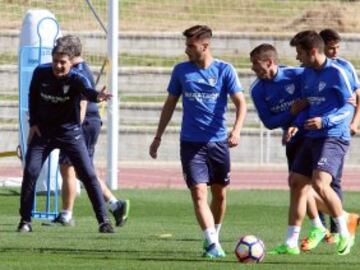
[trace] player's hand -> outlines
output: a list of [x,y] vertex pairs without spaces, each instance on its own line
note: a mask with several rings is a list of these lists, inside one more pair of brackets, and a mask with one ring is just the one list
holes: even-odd
[[304,99],[299,99],[294,101],[290,108],[290,112],[292,115],[296,115],[307,107],[309,104],[307,100],[308,99],[302,98]]
[[110,93],[106,90],[106,86],[104,86],[100,91],[98,95],[97,100],[99,102],[110,100],[112,98],[112,94]]
[[308,130],[314,130],[321,129],[322,127],[322,118],[320,117],[313,117],[315,118],[311,118],[305,121],[304,126],[305,129]]
[[283,134],[282,139],[282,144],[285,145],[289,142],[290,142],[291,138],[295,136],[295,135],[298,131],[298,128],[294,126],[289,127]]
[[347,101],[347,103],[349,103],[355,107],[357,106],[356,95],[352,95]]
[[228,143],[229,147],[234,147],[238,145],[240,140],[240,133],[237,131],[232,130],[229,135],[228,138]]
[[159,147],[161,142],[161,138],[159,137],[154,137],[154,138],[149,148],[149,155],[154,159],[158,158],[157,157],[157,151]]
[[40,137],[41,137],[41,133],[37,125],[35,125],[31,127],[29,131],[27,142],[28,146],[29,145],[35,134]]
[[350,127],[351,136],[353,136],[357,134],[358,134],[359,130],[358,129],[358,125],[356,123],[352,123],[351,122]]

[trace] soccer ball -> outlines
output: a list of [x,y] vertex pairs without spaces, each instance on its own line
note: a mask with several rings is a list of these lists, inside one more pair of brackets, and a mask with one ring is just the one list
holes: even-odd
[[235,250],[235,254],[240,262],[243,263],[257,263],[261,262],[264,258],[265,254],[265,247],[263,243],[260,239],[253,235],[247,235],[242,237],[241,237],[236,246]]

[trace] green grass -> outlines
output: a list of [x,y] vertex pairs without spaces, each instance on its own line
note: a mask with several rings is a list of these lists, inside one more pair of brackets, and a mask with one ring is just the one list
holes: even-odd
[[[126,53],[119,55],[119,64],[124,67],[165,67],[172,68],[175,64],[186,60],[185,56],[170,57],[166,57],[146,55],[133,55]],[[215,55],[215,57],[231,63],[237,68],[242,69],[251,69],[251,64],[248,56],[240,55]],[[17,65],[17,56],[13,54],[6,53],[2,53],[0,56],[0,65]],[[105,58],[97,55],[85,54],[84,58],[93,66],[101,67]],[[280,58],[279,61],[282,64],[287,65],[298,66],[299,62],[294,58]],[[353,64],[355,68],[360,69],[360,60],[357,58],[346,58]]]
[[[179,31],[190,25],[202,23],[211,25],[214,30],[252,32],[260,31],[265,32],[282,32],[299,30],[303,28],[315,27],[319,29],[326,27],[335,27],[347,32],[359,32],[359,20],[357,16],[360,9],[359,1],[333,1],[290,0],[286,1],[270,0],[224,0],[220,1],[198,0],[181,1],[177,0],[148,0],[144,1],[126,0],[121,0],[119,11],[120,18],[119,27],[123,31]],[[29,8],[45,8],[50,10],[54,13],[64,29],[86,31],[102,31],[84,1],[72,1],[68,0],[58,1],[28,0],[0,0],[0,15],[2,19],[0,23],[0,28],[5,30],[10,29],[19,29],[23,15]],[[106,0],[93,0],[92,2],[99,16],[103,21],[107,22]],[[335,18],[334,21],[328,18]],[[325,15],[330,13],[330,16]]]
[[[189,194],[186,190],[123,190],[120,195],[131,199],[131,215],[128,223],[112,235],[102,235],[97,232],[97,225],[86,196],[83,194],[76,202],[75,214],[76,227],[53,227],[41,226],[40,221],[35,221],[33,225],[34,232],[30,234],[17,234],[15,230],[18,219],[18,190],[0,189],[1,216],[0,225],[0,269],[140,269],[152,270],[167,269],[175,270],[192,269],[200,270],[223,269],[246,269],[251,266],[238,264],[232,251],[239,236],[247,234],[255,234],[265,241],[266,248],[271,248],[282,241],[286,228],[286,217],[288,201],[288,191],[229,191],[228,210],[221,234],[221,239],[228,256],[224,259],[213,261],[206,260],[201,257],[202,235],[195,221]],[[264,262],[256,266],[257,269],[300,269],[358,269],[360,262],[360,247],[357,243],[349,256],[341,257],[335,254],[335,247],[323,244],[312,253],[297,256],[266,256]],[[350,210],[359,212],[358,193],[346,193],[345,199],[348,206],[353,206]],[[172,234],[170,238],[161,238],[160,234]],[[303,233],[308,229],[308,222],[304,223]]]

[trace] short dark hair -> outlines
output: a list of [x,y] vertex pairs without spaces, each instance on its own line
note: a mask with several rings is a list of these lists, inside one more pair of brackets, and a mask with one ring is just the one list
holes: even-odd
[[324,52],[324,42],[320,35],[315,31],[311,30],[307,30],[298,33],[291,39],[290,44],[292,46],[299,46],[307,52],[310,52],[312,48],[317,48],[320,53]]
[[339,42],[341,41],[341,38],[337,31],[334,30],[334,29],[326,28],[328,29],[323,29],[319,34],[322,38],[323,39],[325,44],[327,44],[332,41]]
[[272,58],[273,59],[277,62],[278,58],[278,55],[276,49],[273,45],[266,43],[262,43],[253,49],[250,53],[250,57],[254,57],[258,56],[261,58],[268,59]]
[[201,39],[206,38],[210,39],[212,36],[212,32],[211,28],[206,25],[196,25],[186,29],[183,33],[183,34],[186,38],[190,38],[194,37],[197,39]]
[[67,46],[71,47],[74,52],[75,56],[77,57],[81,56],[82,52],[82,45],[81,41],[79,37],[74,35],[66,35],[62,37],[61,37],[56,40],[56,44],[59,45]]
[[75,56],[75,52],[72,47],[61,44],[56,44],[52,50],[52,56],[54,56],[56,54],[61,54],[66,55],[70,58],[68,59],[73,59]]

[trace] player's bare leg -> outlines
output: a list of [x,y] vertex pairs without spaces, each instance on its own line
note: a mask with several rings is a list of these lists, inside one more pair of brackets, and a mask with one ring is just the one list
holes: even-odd
[[290,196],[290,201],[288,219],[288,226],[287,233],[285,239],[285,243],[276,247],[276,248],[270,251],[269,250],[269,254],[282,254],[297,255],[301,252],[298,245],[301,226],[306,212],[307,198],[308,194],[309,184],[308,178],[302,175],[295,173],[291,172],[289,176]]
[[226,186],[221,185],[217,184],[212,184],[211,187],[212,198],[210,206],[213,215],[215,226],[215,228],[219,236],[222,222],[223,221],[226,209],[226,192],[227,190]]
[[214,218],[210,208],[207,201],[207,195],[208,193],[206,184],[197,184],[191,186],[190,189],[193,202],[194,209],[197,220],[202,230],[204,230],[208,228],[214,228]]
[[67,165],[66,166],[65,164],[60,166],[60,170],[63,181],[62,188],[62,197],[63,209],[67,210],[72,212],[76,195],[76,180],[76,174],[73,166]]
[[312,182],[314,189],[319,195],[323,200],[325,204],[329,210],[332,217],[334,217],[334,221],[337,223],[339,230],[339,241],[337,244],[337,250],[339,255],[345,255],[349,253],[352,246],[354,242],[354,237],[350,235],[348,228],[346,215],[344,214],[341,201],[337,194],[333,190],[330,185],[332,180],[332,176],[328,173],[320,170],[315,170],[313,173],[313,182]]
[[213,258],[220,257],[224,257],[225,254],[221,247],[219,243],[218,235],[216,231],[214,221],[214,217],[212,212],[207,201],[208,195],[208,188],[206,183],[202,183],[200,184],[192,185],[190,188],[195,213],[198,223],[203,231],[205,239],[206,247],[204,246],[205,251],[203,255],[205,257]]
[[322,240],[327,237],[331,236],[330,232],[325,228],[320,218],[319,214],[319,210],[325,213],[329,213],[329,212],[326,206],[319,195],[315,192],[311,185],[308,190],[307,205],[307,214],[309,218],[311,223],[311,227],[309,232],[306,237],[301,240],[301,245],[300,247],[302,251],[309,251],[317,247]]

